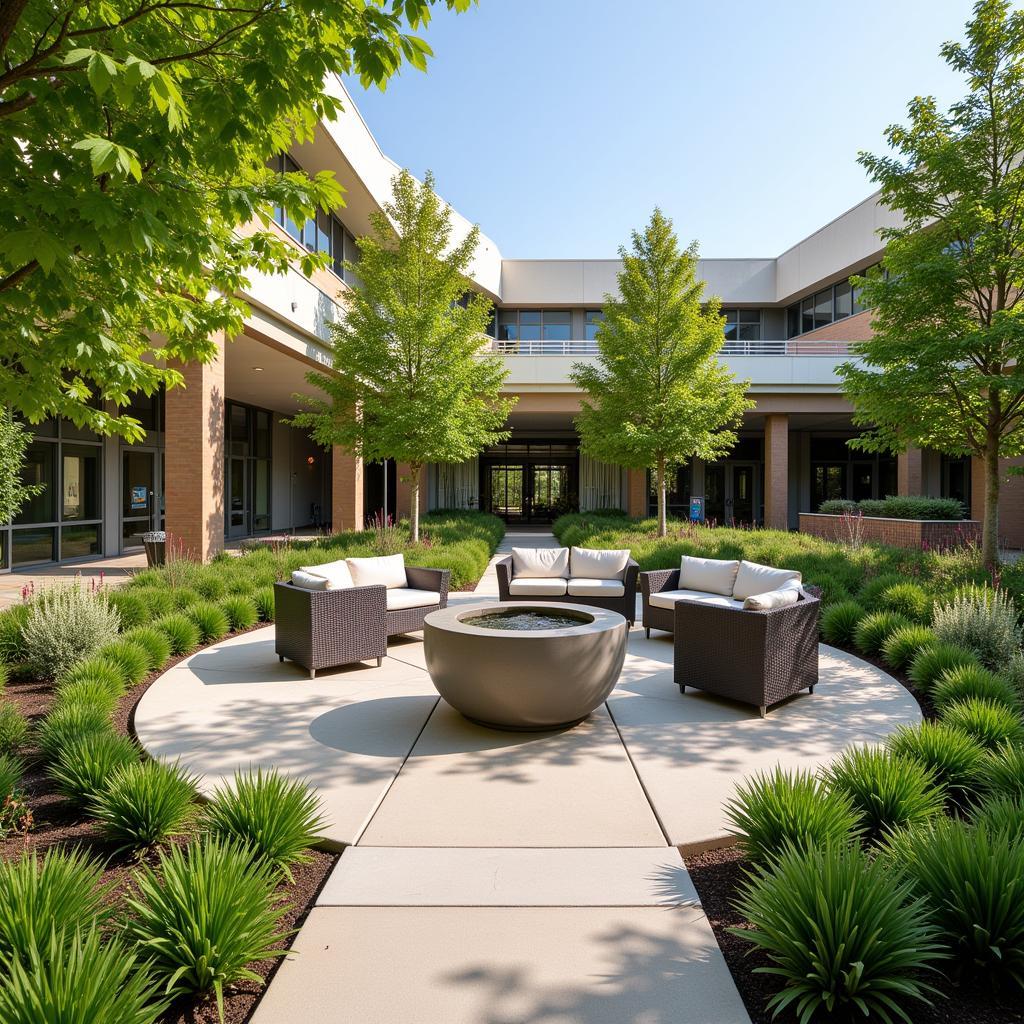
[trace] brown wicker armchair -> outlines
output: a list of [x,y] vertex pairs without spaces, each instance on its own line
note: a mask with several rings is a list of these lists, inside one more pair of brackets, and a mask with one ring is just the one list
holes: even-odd
[[674,606],[674,679],[682,693],[689,686],[756,706],[764,718],[769,707],[805,689],[813,693],[818,677],[819,592],[814,588],[805,588],[795,604],[766,611],[747,610],[681,601]]
[[611,597],[590,596],[567,594],[556,596],[540,596],[518,597],[510,593],[510,584],[513,577],[513,558],[509,556],[495,563],[499,592],[499,601],[547,602],[579,604],[592,606],[618,612],[632,625],[636,616],[636,590],[639,565],[633,558],[628,560],[623,580],[624,592],[621,596]]
[[674,608],[663,608],[650,604],[651,594],[679,589],[680,569],[671,569],[646,571],[639,574],[642,610],[642,624],[649,639],[652,628],[670,632],[674,632]]

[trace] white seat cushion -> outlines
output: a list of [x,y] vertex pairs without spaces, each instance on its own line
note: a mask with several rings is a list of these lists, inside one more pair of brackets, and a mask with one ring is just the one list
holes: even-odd
[[603,550],[572,547],[570,557],[570,568],[569,575],[571,579],[623,580],[630,556],[630,549],[615,549]]
[[295,586],[303,589],[320,591],[328,589],[328,581],[325,577],[317,575],[311,573],[300,569],[292,572],[291,577],[291,583]]
[[567,582],[565,578],[547,577],[549,578],[513,578],[509,586],[509,591],[512,596],[535,597],[553,597],[566,595]]
[[758,595],[778,589],[788,581],[800,582],[802,578],[800,572],[794,570],[778,569],[744,560],[740,562],[732,593],[735,598],[742,600],[753,595]]
[[569,578],[567,586],[567,593],[571,596],[581,596],[615,598],[624,596],[625,590],[624,583],[618,579],[590,578]]
[[391,556],[356,558],[346,559],[355,586],[364,586],[376,584],[383,585],[389,589],[407,587],[407,582],[404,563],[404,555],[399,554]]
[[350,588],[355,585],[347,563],[345,559],[340,559],[335,561],[300,567],[300,571],[311,576],[320,577],[326,580],[326,587],[310,589],[341,589]]
[[713,594],[703,591],[680,589],[681,590],[665,591],[650,595],[649,604],[656,607],[672,610],[677,602],[682,601],[709,605],[718,607],[742,609],[743,603],[725,595]]
[[386,607],[388,611],[435,605],[439,604],[440,596],[437,591],[428,591],[405,587],[388,589],[386,593]]
[[[740,565],[740,561],[710,559],[684,555],[681,558],[679,584],[681,589],[723,595],[732,597],[735,582]],[[761,591],[771,589],[771,585],[760,588]]]
[[743,608],[749,610],[765,611],[794,604],[799,600],[802,586],[800,581],[791,579],[782,584],[779,588],[759,594],[751,595],[745,598],[743,602]]
[[512,551],[513,577],[535,578],[567,578],[569,574],[569,548],[517,548],[513,547]]

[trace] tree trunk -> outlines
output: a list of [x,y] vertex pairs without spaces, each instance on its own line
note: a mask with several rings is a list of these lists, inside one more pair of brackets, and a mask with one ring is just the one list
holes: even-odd
[[410,467],[410,516],[411,538],[412,543],[419,543],[419,504],[420,472],[421,466],[417,463],[412,463]]
[[657,476],[658,512],[658,537],[665,537],[667,533],[667,503],[665,459],[659,458],[656,471]]
[[990,426],[987,432],[984,459],[985,496],[982,541],[982,557],[986,568],[992,570],[997,568],[999,563],[998,540],[998,504],[1000,492],[999,465],[999,434],[997,428]]

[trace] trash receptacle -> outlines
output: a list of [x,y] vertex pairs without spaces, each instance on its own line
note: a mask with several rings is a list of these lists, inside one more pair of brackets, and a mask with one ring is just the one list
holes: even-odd
[[164,565],[166,560],[166,531],[151,531],[141,534],[146,554],[148,566],[155,566]]

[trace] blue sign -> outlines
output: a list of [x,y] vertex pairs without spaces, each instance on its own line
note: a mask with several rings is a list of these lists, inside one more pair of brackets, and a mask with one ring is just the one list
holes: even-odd
[[145,510],[148,506],[148,487],[140,485],[134,485],[131,489],[130,505],[133,511],[140,510]]
[[695,496],[690,498],[690,510],[689,517],[691,522],[703,522],[705,517],[704,508],[704,497]]

